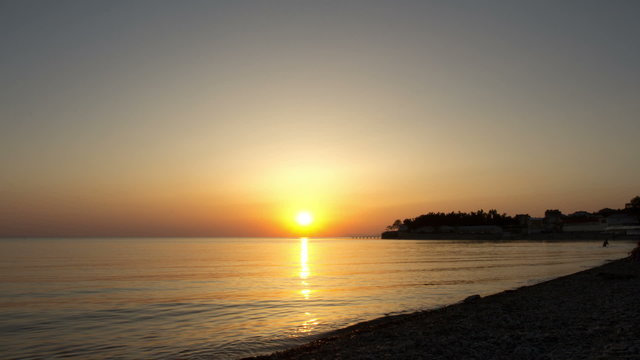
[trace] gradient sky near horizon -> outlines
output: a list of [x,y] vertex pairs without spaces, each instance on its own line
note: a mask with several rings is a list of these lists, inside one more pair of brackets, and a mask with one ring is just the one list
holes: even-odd
[[0,1],[0,169],[0,236],[296,236],[292,218],[299,209],[312,212],[316,221],[313,236],[377,233],[397,218],[413,217],[426,212],[498,208],[500,212],[542,215],[546,208],[566,212],[618,208],[640,192],[640,1],[53,1]]

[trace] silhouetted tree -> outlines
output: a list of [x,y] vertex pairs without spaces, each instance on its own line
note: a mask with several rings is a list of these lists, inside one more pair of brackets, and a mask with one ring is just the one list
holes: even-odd
[[635,197],[631,199],[629,203],[625,204],[625,209],[622,211],[625,213],[636,216],[640,219],[640,196],[635,196]]
[[616,210],[609,208],[604,208],[600,210],[597,212],[593,214],[598,215],[605,217],[607,217],[609,216],[620,212],[620,210]]
[[485,225],[506,226],[517,225],[516,219],[505,214],[499,214],[497,210],[493,209],[486,212],[482,209],[477,211],[468,213],[458,212],[442,213],[444,212],[431,212],[424,214],[412,219],[405,219],[403,224],[407,226],[409,230],[414,230],[422,227],[461,226],[476,226]]
[[561,232],[563,225],[563,220],[564,216],[560,210],[555,209],[551,210],[545,210],[545,216],[543,221],[545,226],[546,231],[557,232]]
[[561,217],[563,216],[561,211],[557,209],[550,209],[545,211],[545,218],[556,217]]
[[402,224],[401,220],[400,219],[396,219],[393,224],[386,227],[387,230],[391,231],[395,231],[399,230],[399,229]]

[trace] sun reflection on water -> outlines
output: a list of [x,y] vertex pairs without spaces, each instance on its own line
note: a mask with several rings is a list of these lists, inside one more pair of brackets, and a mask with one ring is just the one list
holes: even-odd
[[315,329],[313,328],[319,324],[319,322],[317,318],[313,318],[308,320],[304,322],[299,326],[298,327],[297,332],[300,333],[309,333]]
[[307,288],[309,284],[306,280],[310,277],[310,268],[308,262],[308,238],[300,238],[300,270],[299,275],[303,289],[299,291],[301,295],[307,300],[310,298],[311,290]]
[[[309,263],[309,248],[308,244],[309,242],[308,238],[300,238],[300,267],[299,276],[302,288],[299,292],[305,300],[309,300],[313,291],[309,287],[309,278],[311,274]],[[313,331],[316,326],[320,323],[318,318],[314,317],[311,312],[305,312],[305,315],[308,319],[298,326],[296,333],[309,333]]]
[[300,278],[304,280],[308,278],[310,274],[310,271],[308,263],[308,238],[300,238],[300,272],[299,274]]

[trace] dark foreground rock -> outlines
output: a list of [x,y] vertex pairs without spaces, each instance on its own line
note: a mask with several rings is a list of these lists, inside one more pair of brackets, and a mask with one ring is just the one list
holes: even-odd
[[435,310],[382,318],[359,324],[331,333],[326,337],[300,347],[266,356],[251,358],[255,360],[298,359],[550,359],[640,359],[640,264],[623,259],[595,268],[535,285],[507,291],[494,295],[452,305]]

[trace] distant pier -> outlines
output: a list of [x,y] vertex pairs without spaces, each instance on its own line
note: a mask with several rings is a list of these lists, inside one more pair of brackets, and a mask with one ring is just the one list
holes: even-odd
[[353,239],[380,239],[381,237],[380,235],[374,234],[375,235],[369,234],[354,234],[352,235],[348,235]]

